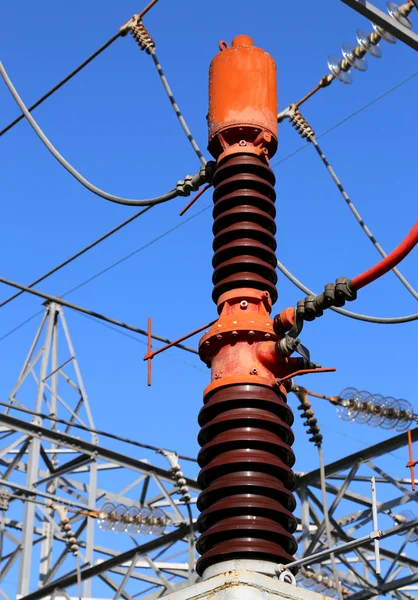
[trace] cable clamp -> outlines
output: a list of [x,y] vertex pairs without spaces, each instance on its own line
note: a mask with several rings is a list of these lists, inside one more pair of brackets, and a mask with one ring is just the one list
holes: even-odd
[[316,318],[322,316],[325,309],[332,307],[343,307],[346,301],[352,301],[357,298],[357,294],[352,285],[351,280],[343,277],[339,277],[334,284],[327,284],[324,289],[324,292],[317,296],[310,295],[297,303],[296,313],[297,317],[296,321],[312,321]]
[[179,196],[189,196],[191,192],[197,191],[203,184],[212,182],[212,178],[214,173],[215,163],[212,161],[208,161],[207,165],[202,165],[198,173],[193,176],[186,175],[184,179],[177,181],[176,185],[176,189]]

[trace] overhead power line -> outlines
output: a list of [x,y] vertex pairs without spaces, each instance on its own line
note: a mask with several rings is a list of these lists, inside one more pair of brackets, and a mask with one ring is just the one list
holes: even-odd
[[[364,105],[333,125],[329,128],[316,136],[317,140],[327,135],[362,112],[410,81],[418,75],[418,71],[416,71],[393,86]],[[307,142],[271,165],[271,168],[276,167],[295,155],[309,146],[309,142]]]
[[[372,323],[383,324],[399,324],[418,320],[418,313],[399,317],[376,317],[353,312],[340,308],[334,307],[330,307],[330,309],[338,313],[351,318]],[[297,287],[303,292],[308,295],[316,296],[315,292],[311,290],[297,279],[281,262],[277,260],[277,266],[282,273]]]
[[[64,297],[70,294],[91,282],[107,272],[118,266],[163,238],[176,230],[209,209],[212,205],[210,204],[188,218],[181,221],[173,227],[167,230],[144,245],[131,252],[90,277],[62,294],[61,297]],[[43,313],[41,309],[7,332],[0,338],[0,342],[2,341],[17,331],[32,320]],[[25,293],[22,291],[18,293]]]
[[[0,283],[19,289],[44,299],[77,311],[128,330],[132,331],[141,335],[148,336],[146,331],[93,311],[66,301],[59,297],[52,296],[4,278],[0,278]],[[199,354],[196,350],[182,344],[175,344],[175,346],[194,354]],[[156,340],[166,343],[171,344],[171,340],[152,334],[151,337]]]
[[[373,235],[367,226],[351,200],[341,183],[332,167],[325,156],[314,135],[311,135],[309,139],[323,162],[328,171],[354,216],[364,232],[382,257],[384,258],[388,255],[386,253]],[[395,266],[392,270],[401,282],[416,300],[418,300],[418,294],[416,291]]]
[[[132,222],[152,208],[153,207],[146,207],[118,225],[88,245],[41,276],[28,285],[27,287],[31,288],[57,272],[84,254],[91,249],[95,247],[103,241]],[[26,292],[21,290],[0,303],[0,308],[6,305],[13,300]]]
[[184,118],[181,112],[166,78],[154,48],[150,48],[150,53],[158,73],[174,111],[192,147],[203,165],[206,165],[206,160],[203,155]]
[[[331,177],[337,188],[364,232],[382,257],[386,259],[387,255],[370,230],[364,221],[345,190],[342,184],[318,143],[316,139],[314,130],[309,123],[296,107],[291,107],[287,112],[286,116],[297,132],[303,139],[307,139],[314,147]],[[395,265],[392,270],[401,282],[417,301],[418,299],[418,294],[415,290],[401,273]]]
[[200,172],[193,176],[186,176],[185,180],[177,183],[176,187],[164,194],[156,197],[142,200],[131,199],[107,193],[91,183],[74,168],[57,150],[47,137],[31,115],[29,111],[13,85],[1,61],[0,62],[0,74],[13,97],[37,135],[56,160],[78,181],[91,192],[109,201],[119,204],[130,206],[150,206],[166,202],[180,196],[188,196],[191,191],[195,191],[202,185],[206,183],[205,174]]
[[[66,83],[69,81],[84,68],[121,36],[121,31],[119,31],[97,50],[92,54],[75,69],[54,86],[33,104],[27,110],[31,112],[62,87]],[[23,119],[26,117],[23,113],[20,115],[1,130],[0,131],[0,137],[12,128]]]
[[[139,442],[105,431],[94,429],[87,426],[78,424],[72,421],[68,421],[43,413],[34,411],[21,407],[14,406],[8,403],[2,402],[0,400],[0,405],[9,409],[18,411],[45,419],[90,433],[100,436],[107,437],[114,440],[122,442],[144,449],[151,450],[157,452],[161,452],[162,448],[157,447],[149,444]],[[196,459],[187,456],[179,455],[177,456],[181,459],[196,462]]]
[[[115,41],[120,37],[125,36],[128,32],[128,27],[132,20],[132,18],[119,28],[119,31],[115,34],[97,50],[93,53],[77,67],[47,92],[28,108],[29,112],[31,112],[57,91],[83,69],[106,49]],[[0,131],[0,137],[12,128],[26,116],[22,114],[15,119]],[[158,0],[153,0],[135,17],[140,19],[156,4]]]

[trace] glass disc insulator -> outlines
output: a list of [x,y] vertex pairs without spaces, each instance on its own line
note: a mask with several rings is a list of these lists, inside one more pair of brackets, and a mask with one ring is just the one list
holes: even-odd
[[369,401],[371,396],[369,391],[363,390],[356,393],[356,401],[359,411],[355,419],[356,423],[363,424],[368,423],[371,419],[373,415],[373,405]]
[[334,55],[330,55],[328,58],[328,67],[332,74],[340,81],[346,84],[350,84],[352,82],[353,78],[351,70],[347,71],[343,71],[340,66],[340,58]]
[[98,522],[99,527],[104,531],[108,531],[111,530],[114,522],[113,516],[115,511],[115,504],[107,502],[101,507],[100,512],[103,516],[99,517]]
[[408,401],[404,399],[399,399],[398,401],[400,413],[400,418],[397,423],[396,428],[397,432],[403,432],[409,429],[412,423],[414,416],[412,405]]
[[148,507],[144,507],[140,509],[141,524],[139,530],[139,531],[142,535],[146,535],[150,534],[152,523],[151,519],[152,517],[152,512]]
[[410,19],[406,16],[405,16],[400,12],[399,7],[395,2],[386,2],[387,9],[390,16],[398,21],[402,25],[409,29],[412,29],[412,23]]
[[391,397],[386,397],[386,406],[385,408],[386,416],[384,420],[381,425],[382,428],[387,430],[395,428],[395,427],[399,420],[399,416],[400,406],[398,402],[395,398]]
[[371,426],[376,427],[380,426],[385,418],[386,398],[379,394],[374,394],[369,397],[369,402],[373,404],[372,411],[372,416],[368,423]]
[[126,515],[126,519],[127,523],[126,530],[128,533],[133,534],[137,533],[140,525],[138,518],[140,511],[136,506],[129,508],[129,509]]
[[151,535],[157,536],[161,535],[164,531],[166,527],[167,523],[167,519],[164,513],[161,509],[158,508],[153,511],[152,515],[152,519],[153,523],[150,531]]
[[365,57],[359,59],[354,53],[355,48],[356,48],[353,44],[345,42],[342,46],[342,52],[345,59],[355,68],[360,71],[366,71],[368,67],[367,61]]
[[372,23],[374,30],[386,41],[391,44],[395,44],[397,40],[396,39],[396,38],[379,26],[374,23]]
[[121,504],[116,507],[115,514],[115,521],[113,526],[113,530],[118,533],[124,532],[127,526],[127,521],[125,518],[126,513],[127,515],[128,510],[126,506]]
[[382,50],[378,44],[372,44],[369,38],[369,34],[364,30],[358,29],[356,33],[358,44],[372,56],[378,58],[382,57]]

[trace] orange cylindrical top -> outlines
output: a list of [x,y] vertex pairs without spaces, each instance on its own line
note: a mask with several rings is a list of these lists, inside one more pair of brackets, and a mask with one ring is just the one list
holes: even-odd
[[244,140],[250,144],[261,135],[265,133],[263,145],[267,148],[266,152],[270,158],[277,150],[277,99],[276,66],[272,57],[265,51],[254,46],[251,38],[245,34],[235,37],[230,47],[225,41],[219,44],[220,51],[211,62],[209,74],[209,114],[208,118],[209,132],[209,150],[216,159],[228,147]]

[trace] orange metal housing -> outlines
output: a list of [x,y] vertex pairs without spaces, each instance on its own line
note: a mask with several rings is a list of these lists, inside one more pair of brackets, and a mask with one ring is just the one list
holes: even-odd
[[263,152],[270,157],[276,152],[278,139],[276,66],[272,57],[265,51],[254,46],[251,37],[239,34],[232,42],[231,48],[225,41],[219,44],[220,51],[211,62],[209,73],[209,142],[208,149],[216,159],[231,145],[260,144],[267,149]]

